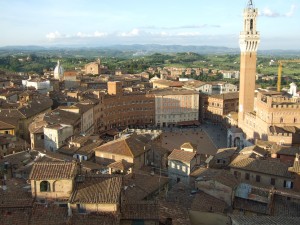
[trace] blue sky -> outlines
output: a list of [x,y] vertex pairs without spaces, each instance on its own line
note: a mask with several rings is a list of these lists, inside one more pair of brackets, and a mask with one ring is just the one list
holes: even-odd
[[[39,45],[50,46],[65,45],[98,46],[120,44],[167,44],[190,45],[209,45],[231,47],[238,48],[238,37],[243,25],[242,11],[248,0],[124,0],[4,0],[0,0],[0,46],[15,45]],[[258,21],[258,29],[261,34],[261,42],[260,49],[300,49],[300,0],[253,0],[260,13]]]

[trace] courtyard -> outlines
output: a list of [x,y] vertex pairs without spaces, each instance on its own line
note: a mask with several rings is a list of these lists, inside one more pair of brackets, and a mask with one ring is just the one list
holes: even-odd
[[214,155],[219,148],[226,148],[226,131],[218,125],[208,124],[204,124],[196,128],[169,128],[164,130],[162,136],[162,146],[166,148],[171,151],[174,149],[179,149],[182,144],[186,142],[190,142],[193,144],[197,145],[197,152],[203,154]]

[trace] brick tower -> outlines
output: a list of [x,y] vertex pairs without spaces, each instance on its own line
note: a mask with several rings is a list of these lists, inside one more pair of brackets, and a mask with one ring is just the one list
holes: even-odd
[[239,127],[243,128],[244,117],[246,113],[253,111],[254,107],[254,98],[255,84],[256,70],[257,50],[260,40],[259,32],[256,30],[256,26],[258,13],[258,9],[254,8],[252,0],[249,0],[247,6],[244,10],[243,16],[244,18],[244,30],[240,34],[240,40],[239,38],[241,54],[240,65],[240,76],[239,99],[239,108],[238,123]]

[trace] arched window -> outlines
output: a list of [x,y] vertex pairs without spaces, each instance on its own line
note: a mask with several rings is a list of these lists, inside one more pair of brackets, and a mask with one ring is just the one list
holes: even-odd
[[250,22],[250,29],[252,32],[253,28],[253,19],[251,19]]
[[40,184],[40,192],[50,192],[50,183],[47,181],[42,181]]

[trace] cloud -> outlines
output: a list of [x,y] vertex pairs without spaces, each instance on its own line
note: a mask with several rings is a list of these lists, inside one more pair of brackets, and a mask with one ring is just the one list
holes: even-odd
[[297,6],[293,4],[294,5],[291,5],[290,11],[285,14],[286,17],[290,17],[293,16],[297,7]]
[[47,34],[46,33],[46,38],[51,41],[52,41],[60,39],[66,39],[83,38],[95,38],[104,37],[108,35],[107,33],[103,32],[95,31],[94,33],[90,34],[79,32],[75,33],[77,34],[71,35],[61,34],[60,32],[56,31],[55,32],[51,32]]
[[108,35],[108,34],[104,32],[99,32],[97,31],[92,34],[88,34],[80,32],[79,31],[76,35],[76,37],[85,38],[101,37],[104,37]]
[[94,37],[103,37],[108,35],[108,34],[104,32],[100,32],[96,31],[95,33],[94,31]]
[[175,34],[177,36],[191,37],[194,36],[199,36],[202,34],[199,32],[180,32]]
[[135,28],[134,29],[128,32],[123,32],[119,34],[119,36],[124,37],[135,37],[140,35],[140,30]]
[[152,26],[140,27],[143,29],[164,30],[171,30],[188,29],[193,29],[210,28],[219,28],[222,26],[218,25],[202,24],[200,25],[187,25],[171,27],[160,27]]
[[290,10],[286,13],[279,13],[274,11],[267,7],[262,10],[259,14],[260,16],[271,17],[292,17],[294,14],[297,7],[297,6],[293,4],[292,6],[291,4]]
[[65,36],[63,35],[57,31],[56,31],[54,32],[53,32],[46,34],[46,38],[50,40],[59,39],[57,38],[62,38]]

